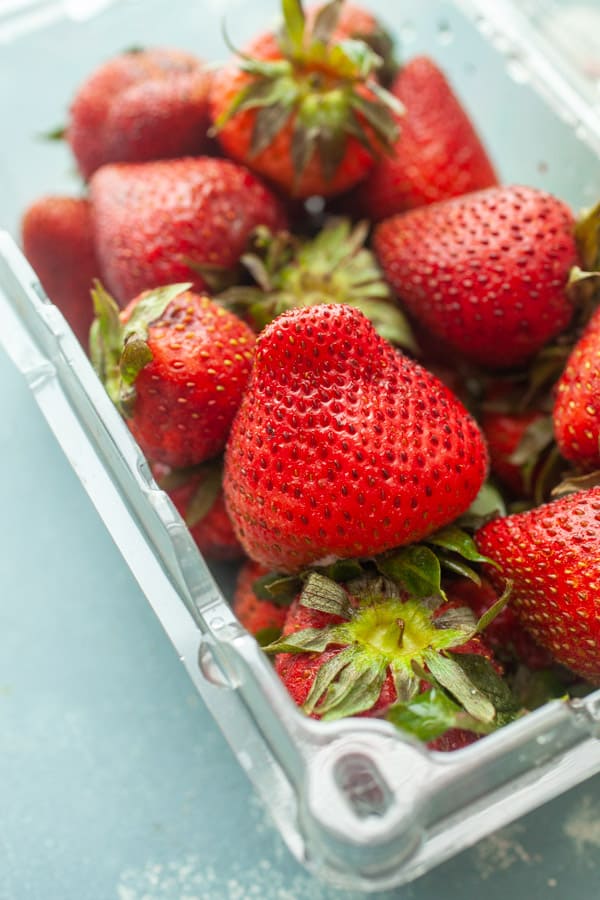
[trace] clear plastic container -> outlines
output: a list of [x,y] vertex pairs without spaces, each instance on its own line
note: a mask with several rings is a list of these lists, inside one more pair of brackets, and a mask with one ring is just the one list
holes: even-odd
[[[325,724],[305,718],[295,707],[256,643],[237,623],[225,598],[231,589],[234,572],[224,566],[209,570],[168,498],[153,482],[148,467],[58,310],[48,300],[8,232],[0,236],[0,340],[29,385],[43,413],[178,652],[193,681],[272,814],[293,853],[313,871],[340,886],[374,890],[407,882],[489,833],[600,770],[600,691],[570,703],[554,702],[467,748],[450,754],[433,754],[381,721],[357,719]],[[404,57],[426,50],[440,62],[475,119],[504,179],[548,188],[577,208],[600,198],[600,126],[581,95],[549,61],[529,20],[509,3],[455,2],[404,0],[395,11],[385,0],[367,4],[396,31]],[[38,194],[79,189],[65,148],[41,143],[36,135],[61,123],[74,86],[99,61],[129,45],[172,44],[187,47],[212,60],[225,55],[219,20],[224,12],[235,41],[242,42],[276,11],[273,3],[208,0],[131,0],[113,4],[96,1],[93,17],[82,2],[6,4],[0,14],[0,103],[4,128],[0,151],[3,185],[0,200],[0,223],[16,236],[20,213]]]
[[594,115],[600,114],[600,7],[595,0],[522,0],[521,7],[523,11],[531,20],[540,33],[545,53],[553,62],[587,99]]

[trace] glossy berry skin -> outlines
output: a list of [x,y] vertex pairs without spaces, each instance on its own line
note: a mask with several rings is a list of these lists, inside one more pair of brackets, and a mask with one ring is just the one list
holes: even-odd
[[586,469],[600,468],[600,310],[596,310],[583,334],[572,351],[556,387],[556,396],[553,415],[555,437],[559,448],[564,457]]
[[23,248],[26,257],[35,270],[47,295],[59,308],[83,346],[87,349],[89,332],[94,316],[90,290],[93,280],[99,277],[99,267],[93,240],[89,202],[83,198],[60,196],[46,196],[35,201],[25,212],[21,224]]
[[162,285],[190,281],[198,291],[206,290],[206,283],[194,266],[209,265],[231,270],[245,250],[250,233],[261,223],[273,230],[285,227],[286,219],[279,201],[258,179],[245,168],[227,160],[199,157],[141,163],[124,163],[105,166],[98,170],[89,182],[96,244],[104,280],[111,292],[122,305],[144,290]]
[[251,634],[255,635],[266,629],[282,629],[288,612],[288,608],[269,601],[258,598],[253,589],[253,583],[261,576],[267,574],[266,570],[258,564],[248,560],[242,567],[239,572],[232,603],[233,611],[240,622]]
[[498,584],[505,578],[513,580],[511,604],[521,622],[539,644],[549,650],[555,660],[593,683],[600,683],[600,487],[567,495],[568,496],[525,512],[490,521],[474,535],[480,551],[500,565],[499,571],[489,568],[488,577]]
[[161,481],[173,475],[171,468],[155,462],[152,466],[153,476],[169,496],[177,510],[188,525],[191,534],[202,555],[209,560],[226,561],[234,561],[243,558],[244,553],[235,535],[226,509],[222,490],[219,491],[210,508],[201,518],[196,521],[193,513],[195,495],[202,486],[202,473],[192,469],[187,476],[171,487],[164,486]]
[[[255,338],[248,326],[205,296],[186,291],[170,302],[163,314],[148,327],[147,344],[152,354],[152,360],[141,369],[135,380],[135,400],[128,423],[131,431],[148,458],[175,468],[193,466],[213,457],[222,451],[249,375]],[[126,322],[139,297],[122,312],[122,319]]]
[[566,329],[574,311],[565,291],[570,270],[578,261],[572,213],[562,202],[547,193],[528,187],[503,186],[475,193],[408,212],[380,223],[375,230],[374,245],[380,264],[403,305],[425,327],[468,360],[490,369],[505,369],[524,364],[554,336]]
[[410,59],[401,69],[390,90],[405,106],[405,114],[400,121],[401,131],[394,148],[394,154],[381,156],[359,190],[359,204],[364,214],[373,220],[378,221],[404,211],[496,185],[497,177],[486,151],[469,117],[454,93],[444,74],[430,58],[423,56]]
[[470,505],[486,476],[487,453],[478,427],[455,396],[439,380],[380,338],[362,313],[347,305],[334,304],[294,309],[276,318],[259,336],[252,377],[232,429],[225,457],[224,485],[226,501],[238,537],[250,557],[275,570],[293,571],[323,559],[369,556],[417,540],[455,519]]
[[83,177],[87,179],[102,165],[115,162],[135,162],[192,155],[202,152],[207,144],[209,75],[201,62],[189,53],[169,48],[152,48],[124,53],[99,66],[81,85],[72,100],[66,136]]

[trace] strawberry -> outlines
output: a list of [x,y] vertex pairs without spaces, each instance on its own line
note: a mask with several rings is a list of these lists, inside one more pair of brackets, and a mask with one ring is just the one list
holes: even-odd
[[600,486],[580,491],[528,511],[492,520],[476,532],[475,538],[480,551],[496,563],[499,570],[490,569],[489,576],[494,584],[509,578],[513,583],[512,606],[520,621],[540,646],[547,648],[556,661],[591,682],[600,683]]
[[454,93],[444,74],[430,58],[422,56],[411,59],[401,69],[390,88],[391,92],[404,105],[405,113],[400,122],[400,132],[394,146],[394,153],[379,159],[360,188],[358,205],[370,219],[377,221],[404,211],[496,185],[497,177],[493,167],[469,117]]
[[222,487],[222,469],[221,460],[217,459],[188,469],[172,469],[159,463],[153,463],[151,466],[154,477],[160,487],[168,494],[174,505],[188,526],[191,534],[204,557],[212,560],[227,561],[240,559],[245,555],[234,533],[225,505]]
[[564,457],[585,469],[600,468],[600,367],[598,363],[600,356],[600,308],[593,315],[584,332],[570,354],[563,373],[557,382],[555,403],[553,411],[554,431],[559,449]]
[[207,286],[208,272],[215,269],[231,269],[236,265],[254,228],[262,224],[274,230],[285,228],[286,220],[279,202],[263,184],[245,168],[226,160],[201,157],[141,163],[124,163],[104,166],[91,178],[90,187],[96,244],[104,279],[120,303],[124,304],[144,290],[166,284],[189,280],[196,291],[204,291]]
[[22,220],[22,241],[25,255],[35,270],[47,295],[60,309],[83,346],[87,348],[90,329],[94,316],[90,292],[93,281],[99,274],[99,265],[96,255],[93,241],[89,203],[86,199],[62,196],[46,196],[35,201],[26,211]]
[[209,75],[202,63],[189,53],[167,47],[128,51],[108,61],[96,69],[78,89],[71,104],[66,136],[82,175],[87,179],[103,164],[115,162],[132,162],[195,155],[203,151],[207,143]]
[[254,587],[256,580],[268,573],[263,567],[252,561],[247,561],[242,567],[239,572],[232,601],[232,607],[236,616],[243,626],[252,634],[260,637],[262,633],[281,632],[287,615],[288,610],[286,606],[257,596]]
[[249,556],[269,568],[290,572],[325,558],[360,557],[419,540],[457,517],[469,507],[486,476],[487,458],[484,442],[474,421],[451,391],[418,364],[394,350],[376,331],[360,311],[341,303],[294,309],[278,317],[260,334],[251,379],[232,428],[225,458],[224,487],[227,506],[238,537]]
[[[291,606],[284,625],[282,637],[265,648],[267,653],[275,655],[276,670],[296,704],[314,718],[333,720],[348,716],[388,715],[400,727],[406,727],[418,694],[436,686],[442,695],[447,690],[459,705],[447,698],[459,717],[452,717],[432,738],[439,736],[455,725],[462,724],[474,732],[485,733],[493,728],[508,710],[509,694],[500,679],[501,670],[479,633],[480,626],[467,609],[445,601],[441,595],[418,598],[390,579],[368,574],[341,584],[313,571],[307,575],[303,588]],[[463,736],[453,735],[457,745],[469,742]],[[432,699],[430,694],[416,703]],[[497,702],[491,702],[491,688]]]
[[97,316],[91,338],[92,360],[111,397],[126,418],[131,431],[148,458],[174,468],[194,466],[221,453],[250,371],[254,337],[247,325],[208,298],[189,291],[189,284],[174,285],[141,293],[120,313],[114,301],[98,283],[92,293]]
[[568,326],[574,310],[566,291],[570,271],[578,259],[573,230],[575,221],[570,211],[559,199],[539,190],[525,187],[503,186],[459,197],[392,217],[377,226],[374,236],[375,251],[385,273],[404,306],[424,326],[472,362],[491,369],[511,368],[525,363],[552,338]]
[[364,178],[379,152],[391,149],[399,129],[392,111],[401,112],[401,104],[380,85],[375,76],[383,61],[367,44],[336,31],[342,3],[338,0],[327,3],[307,22],[300,0],[282,0],[284,26],[276,41],[271,33],[259,36],[243,55],[215,74],[211,89],[211,114],[218,139],[227,155],[247,165],[282,188],[287,194],[299,197],[315,195],[331,196],[347,190]]

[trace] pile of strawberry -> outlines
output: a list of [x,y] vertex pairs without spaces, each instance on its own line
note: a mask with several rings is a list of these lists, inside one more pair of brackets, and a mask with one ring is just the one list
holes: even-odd
[[561,200],[532,187],[499,185],[487,152],[441,70],[426,56],[395,63],[389,36],[369,12],[338,0],[304,11],[299,0],[284,0],[281,31],[264,32],[222,68],[207,67],[189,54],[164,48],[129,51],[99,67],[75,93],[64,133],[88,189],[80,198],[44,197],[26,210],[22,244],[50,297],[62,308],[140,446],[207,557],[243,561],[233,608],[247,628],[259,638],[296,703],[312,717],[381,716],[440,750],[464,746],[555,696],[600,684],[600,316],[597,306],[600,212],[594,209],[579,222]]

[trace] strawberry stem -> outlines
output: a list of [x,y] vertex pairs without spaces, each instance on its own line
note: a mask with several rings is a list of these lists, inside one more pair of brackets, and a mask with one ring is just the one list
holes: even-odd
[[283,59],[263,60],[238,53],[240,69],[252,77],[214,122],[213,133],[218,134],[237,114],[250,109],[257,110],[249,153],[250,159],[265,151],[280,131],[288,126],[292,128],[291,154],[297,191],[304,172],[315,154],[319,160],[324,180],[328,183],[333,179],[345,155],[348,139],[352,136],[358,139],[375,158],[381,151],[392,153],[399,133],[398,117],[405,111],[399,101],[376,81],[374,76],[385,62],[364,40],[348,39],[333,42],[332,38],[341,10],[341,2],[334,0],[319,13],[309,30],[300,0],[282,0],[283,26],[278,38]]

